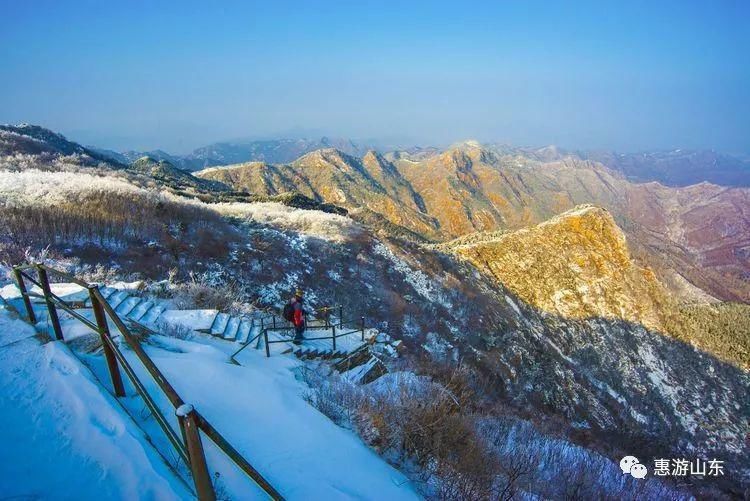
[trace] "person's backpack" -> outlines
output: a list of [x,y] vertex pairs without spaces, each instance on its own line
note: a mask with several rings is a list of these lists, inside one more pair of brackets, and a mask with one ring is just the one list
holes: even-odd
[[292,302],[287,302],[284,307],[283,310],[283,318],[288,321],[292,323],[294,316],[294,306],[290,303]]

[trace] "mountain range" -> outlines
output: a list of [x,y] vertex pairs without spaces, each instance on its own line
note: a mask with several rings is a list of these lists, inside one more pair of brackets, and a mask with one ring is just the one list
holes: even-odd
[[418,239],[430,241],[445,241],[478,231],[513,230],[539,223],[580,204],[588,203],[607,208],[629,237],[635,254],[647,265],[655,267],[663,281],[679,284],[689,282],[720,299],[747,302],[750,298],[750,263],[747,258],[750,249],[749,188],[724,187],[704,182],[686,187],[668,187],[655,182],[635,183],[603,164],[576,156],[534,155],[511,152],[473,142],[465,142],[440,152],[414,156],[406,152],[395,152],[384,155],[371,151],[358,158],[333,149],[316,150],[288,164],[249,163],[208,169],[194,173],[197,177],[221,182],[237,190],[269,195],[295,190],[313,199],[342,206],[350,210],[353,216],[377,225],[380,221]]
[[[667,186],[679,187],[706,182],[723,186],[750,187],[750,158],[727,155],[711,150],[660,150],[632,153],[598,150],[568,150],[553,146],[537,148],[512,146],[501,144],[490,143],[485,146],[506,155],[517,155],[544,162],[557,161],[571,157],[598,162],[617,172],[634,182],[646,182],[655,181]],[[289,163],[306,154],[319,149],[332,148],[356,157],[361,157],[369,150],[376,150],[393,160],[405,154],[413,160],[423,159],[440,152],[446,148],[413,146],[400,148],[383,148],[342,138],[322,137],[318,139],[273,139],[219,142],[198,148],[186,155],[174,155],[161,150],[139,151],[131,150],[120,152],[93,147],[89,149],[121,163],[127,164],[144,156],[167,161],[180,168],[190,171],[199,170],[209,167],[235,164],[247,162]]]
[[[312,150],[288,162],[258,161],[208,168],[191,174],[160,152],[130,160],[125,154],[115,161],[114,157],[66,140],[63,136],[35,125],[0,127],[0,145],[6,153],[64,157],[86,166],[102,164],[131,175],[143,175],[177,191],[202,196],[210,193],[263,200],[279,196],[303,206],[341,207],[359,220],[393,234],[424,242],[443,242],[476,232],[520,229],[544,221],[579,204],[592,204],[608,209],[627,236],[634,256],[683,300],[689,302],[704,292],[718,299],[745,302],[750,301],[750,231],[748,213],[749,188],[721,186],[704,181],[686,187],[671,187],[655,182],[636,183],[620,171],[597,161],[551,147],[533,150],[465,141],[446,149],[416,148],[380,153],[370,149],[358,157],[359,147],[350,141],[337,141],[350,149],[351,154],[332,147]],[[287,159],[304,150],[331,143],[325,137],[318,141],[291,140],[242,143],[235,151],[229,143],[199,150],[205,159],[221,156],[224,160],[251,155]],[[696,157],[716,162],[716,155],[688,155],[696,166]],[[670,166],[682,154],[672,153]]]
[[193,171],[212,166],[227,165],[249,161],[262,161],[270,163],[287,163],[311,151],[324,148],[335,148],[354,155],[360,155],[367,150],[350,140],[344,139],[323,137],[315,140],[305,139],[276,139],[214,143],[210,145],[198,148],[186,155],[172,155],[162,150],[117,152],[111,150],[91,148],[100,154],[120,163],[127,164],[145,156],[158,160],[168,161],[173,165],[187,171]]
[[[701,183],[684,187],[635,182],[607,165],[553,148],[532,151],[463,141],[446,149],[414,148],[388,152],[348,153],[335,148],[316,149],[287,162],[252,161],[189,172],[164,159],[144,155],[129,163],[111,160],[45,129],[26,126],[0,128],[0,262],[19,262],[39,256],[78,272],[118,280],[136,276],[156,286],[167,280],[200,286],[201,298],[221,297],[269,308],[280,308],[293,287],[303,287],[312,306],[341,303],[402,343],[406,356],[391,371],[411,370],[426,358],[435,372],[444,364],[456,364],[468,371],[475,396],[466,409],[472,415],[509,416],[615,460],[625,454],[716,457],[726,460],[728,475],[711,486],[735,496],[750,485],[746,433],[750,359],[750,308],[747,304],[748,188]],[[703,487],[689,487],[697,496]]]

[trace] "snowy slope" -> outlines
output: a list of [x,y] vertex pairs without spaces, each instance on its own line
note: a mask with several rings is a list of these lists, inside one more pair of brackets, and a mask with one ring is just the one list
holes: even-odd
[[0,306],[0,413],[3,423],[0,436],[3,445],[0,450],[0,492],[3,497],[54,499],[183,499],[192,497],[189,490],[166,465],[147,441],[143,433],[111,397],[93,378],[89,370],[74,357],[63,343],[55,342],[43,344],[36,338],[33,328]]
[[[297,378],[304,364],[294,358],[279,356],[268,358],[258,350],[244,350],[241,366],[229,363],[229,355],[237,346],[197,332],[191,342],[153,334],[143,347],[185,401],[194,405],[264,477],[288,499],[414,499],[418,497],[407,478],[384,461],[351,432],[337,426],[305,400],[308,387]],[[0,465],[12,464],[19,450],[30,443],[25,437],[34,421],[40,423],[40,443],[33,445],[39,456],[33,454],[19,467],[29,472],[45,467],[47,452],[44,444],[56,435],[61,413],[69,407],[79,411],[78,419],[69,427],[75,438],[63,437],[65,444],[90,433],[90,451],[84,450],[84,463],[107,472],[97,476],[109,480],[108,492],[114,497],[166,498],[190,496],[185,487],[163,463],[154,449],[127,455],[136,464],[119,466],[117,445],[106,439],[108,432],[119,439],[127,429],[142,442],[142,433],[125,414],[111,396],[97,386],[88,369],[109,388],[109,377],[102,354],[78,354],[87,365],[83,366],[62,342],[40,343],[29,325],[4,313],[0,318],[1,343],[0,358],[3,391],[0,412],[13,406],[10,398],[31,409],[15,416],[14,434],[6,439],[14,446],[0,454]],[[222,455],[208,439],[204,440],[209,468],[222,494],[234,499],[266,499],[261,490]],[[119,399],[163,457],[174,456],[154,420],[143,413],[143,405],[126,379],[126,398]],[[124,348],[124,354],[174,429],[178,429],[172,407],[132,352]],[[47,488],[30,475],[19,474],[0,479],[0,492],[36,493]],[[91,334],[78,322],[62,314],[61,321],[66,341]],[[144,476],[144,490],[134,491],[130,477],[115,477],[110,470],[114,464],[137,477]],[[149,488],[148,475],[134,473],[147,466],[171,479]],[[81,479],[80,484],[72,483],[70,492],[85,498],[92,481]],[[75,452],[60,445],[60,461],[76,464]],[[61,283],[54,286],[65,297],[79,293]],[[15,491],[2,488],[14,478],[22,478]],[[3,289],[6,299],[16,296],[13,285]],[[143,457],[150,457],[162,470],[143,462]],[[44,306],[37,304],[35,308],[42,319]],[[33,411],[38,404],[42,416],[37,418]],[[81,308],[80,313],[90,317],[90,310]],[[33,395],[42,395],[32,408]],[[64,391],[59,388],[58,379],[66,383]],[[58,407],[59,394],[67,396]],[[185,476],[184,464],[178,466],[181,473]],[[63,482],[67,474],[61,474],[58,482]]]
[[[194,405],[286,499],[413,499],[418,498],[405,476],[390,466],[351,432],[339,427],[313,407],[303,398],[308,388],[294,377],[302,363],[293,358],[280,356],[266,358],[264,352],[245,350],[241,366],[228,363],[228,356],[234,346],[206,335],[187,341],[161,336],[152,336],[151,343],[144,346],[147,352],[184,400]],[[210,469],[221,473],[222,484],[233,499],[266,498],[247,479],[232,467],[208,441],[204,439]],[[125,353],[152,395],[161,397],[159,390],[131,352]],[[107,376],[103,359],[97,357],[90,362],[102,379]],[[166,400],[157,399],[167,417],[171,418]]]

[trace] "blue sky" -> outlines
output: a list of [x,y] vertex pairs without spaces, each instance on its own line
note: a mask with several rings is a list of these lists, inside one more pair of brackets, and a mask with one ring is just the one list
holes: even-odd
[[160,147],[177,154],[217,140],[247,137],[329,135],[403,143],[444,144],[468,138],[522,145],[556,144],[568,148],[606,148],[624,151],[677,148],[708,148],[750,154],[750,2],[618,2],[284,2],[175,2],[0,1],[0,122],[30,122],[50,127],[84,143],[119,149]]

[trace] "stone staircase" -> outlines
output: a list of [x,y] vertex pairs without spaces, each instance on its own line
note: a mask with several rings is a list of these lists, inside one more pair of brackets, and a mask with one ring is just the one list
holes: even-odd
[[[290,326],[289,322],[280,317],[261,310],[242,315],[233,315],[215,310],[183,310],[174,308],[167,300],[143,296],[133,284],[119,284],[114,286],[100,286],[100,292],[118,315],[136,331],[158,333],[166,328],[180,326],[228,342],[234,343],[240,348],[266,350],[263,329],[275,326],[280,329]],[[335,370],[344,373],[374,362],[369,347],[373,342],[373,331],[367,331],[363,341],[362,331],[338,327],[335,349],[330,336],[332,331],[323,320],[311,319],[301,344],[293,344],[293,330],[273,330],[268,331],[269,351],[270,355],[292,355],[302,360],[330,361]],[[52,291],[75,308],[80,309],[93,319],[88,291],[73,284],[51,284]],[[0,289],[0,293],[21,312],[23,307],[18,289],[13,284]],[[41,292],[36,286],[29,290],[35,311],[39,309],[40,319],[46,314],[46,305]],[[383,364],[375,364],[376,368],[371,374],[377,374],[384,370]],[[335,325],[340,320],[333,316],[328,320]]]

